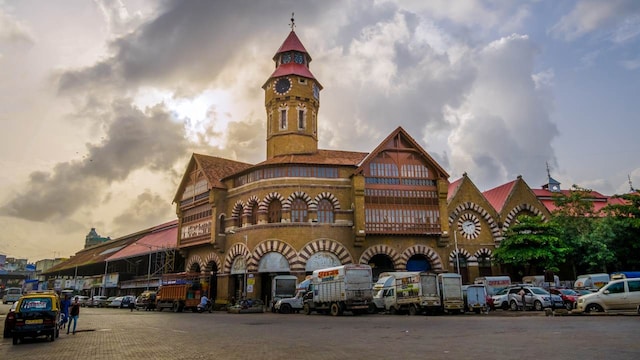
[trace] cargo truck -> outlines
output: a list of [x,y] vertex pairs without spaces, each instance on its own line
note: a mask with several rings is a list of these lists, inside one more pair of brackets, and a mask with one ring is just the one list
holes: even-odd
[[305,297],[303,308],[303,312],[307,315],[314,311],[321,313],[329,313],[334,316],[342,315],[344,311],[349,311],[355,314],[367,313],[370,305],[372,304],[372,270],[370,266],[365,264],[350,264],[313,271],[311,280],[310,291]]
[[464,313],[464,302],[462,290],[462,280],[461,275],[453,273],[442,273],[438,275],[438,281],[441,293],[442,309],[443,312],[451,314],[460,313]]
[[489,296],[493,296],[497,294],[501,290],[510,286],[511,284],[511,280],[509,276],[486,276],[482,277],[478,277],[474,279],[474,284],[479,284],[484,285]]
[[201,277],[200,273],[178,273],[176,274],[166,274],[162,276],[161,283],[156,295],[156,310],[161,311],[164,309],[170,309],[175,312],[180,312],[187,310],[197,311],[197,306],[200,302],[201,296],[207,292],[205,278]]
[[380,274],[378,282],[374,286],[374,302],[378,310],[387,310],[390,314],[407,313],[411,315],[422,314],[440,309],[441,304],[436,274],[424,272],[388,272]]

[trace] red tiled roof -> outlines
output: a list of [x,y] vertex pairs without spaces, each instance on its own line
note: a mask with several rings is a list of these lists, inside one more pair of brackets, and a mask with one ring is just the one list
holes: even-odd
[[270,75],[269,79],[282,76],[289,75],[296,75],[316,80],[314,76],[310,71],[304,64],[290,63],[288,64],[283,64],[276,68],[274,72]]
[[492,189],[486,191],[482,193],[487,200],[497,212],[501,212],[509,195],[510,195],[517,180],[509,182]]
[[141,238],[112,255],[105,260],[111,261],[154,253],[164,249],[175,249],[177,246],[177,227],[178,221],[176,220],[159,226],[149,234]]
[[448,202],[454,195],[461,183],[462,183],[463,177],[460,178],[449,184],[448,189],[448,193],[447,198]]
[[290,51],[297,51],[309,54],[308,53],[294,31],[292,30],[282,44],[274,56],[274,60],[276,59],[278,54],[283,52]]
[[309,154],[297,154],[277,156],[260,163],[255,166],[259,166],[273,164],[306,164],[329,165],[346,165],[357,166],[369,153],[331,150],[319,150],[315,153]]
[[253,166],[252,164],[244,163],[222,158],[193,153],[193,157],[199,164],[213,188],[220,188],[224,189],[225,187],[221,180],[222,179],[247,169]]
[[[625,204],[624,199],[616,198],[604,195],[596,191],[592,191],[585,195],[585,198],[591,201],[594,207],[593,212],[604,216],[602,211],[607,205],[614,204]],[[554,200],[554,195],[558,195],[558,192],[553,192],[546,189],[532,189],[533,192],[538,199],[551,212],[557,210]],[[562,190],[559,192],[566,196],[570,196],[572,190]]]

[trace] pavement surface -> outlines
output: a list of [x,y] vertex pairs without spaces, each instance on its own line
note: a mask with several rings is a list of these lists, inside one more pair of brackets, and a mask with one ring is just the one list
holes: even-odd
[[[498,310],[487,315],[481,314],[426,316],[387,315],[382,314],[332,317],[327,315],[275,314],[182,313],[131,311],[126,309],[82,308],[76,335],[62,334],[53,343],[44,339],[26,340],[21,344],[13,346],[10,338],[0,340],[0,359],[275,359],[485,359],[640,359],[640,343],[636,340],[640,325],[640,316],[583,315],[579,316],[545,316],[544,312],[515,312]],[[0,305],[0,313],[6,313],[9,305]]]

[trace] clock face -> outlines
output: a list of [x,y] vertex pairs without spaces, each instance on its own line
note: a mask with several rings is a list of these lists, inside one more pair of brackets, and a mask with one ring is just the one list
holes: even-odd
[[318,100],[319,98],[319,91],[320,91],[318,86],[315,84],[313,84],[313,94],[315,99]]
[[291,81],[287,78],[280,78],[275,84],[274,89],[277,94],[282,95],[286,93],[290,90],[291,86]]
[[465,238],[469,239],[473,239],[477,238],[480,232],[480,222],[477,217],[473,214],[465,213],[460,218],[458,222],[458,230]]
[[299,64],[303,64],[304,61],[304,57],[302,53],[295,53],[294,58],[295,63]]
[[291,62],[291,54],[287,53],[282,55],[282,64],[286,64]]

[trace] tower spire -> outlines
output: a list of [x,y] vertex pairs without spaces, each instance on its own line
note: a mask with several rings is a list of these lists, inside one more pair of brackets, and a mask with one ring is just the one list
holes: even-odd
[[291,27],[291,31],[294,31],[295,26],[294,13],[295,12],[292,12],[291,19],[290,18],[291,22],[289,25]]
[[633,187],[631,177],[630,179],[630,174],[628,174],[628,180],[630,188],[630,192],[632,192],[632,193],[636,191]]

